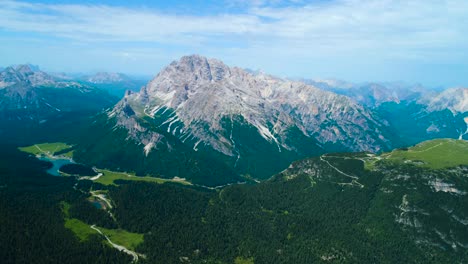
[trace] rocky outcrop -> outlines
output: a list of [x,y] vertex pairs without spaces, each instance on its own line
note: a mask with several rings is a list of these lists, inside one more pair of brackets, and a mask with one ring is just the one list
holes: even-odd
[[0,88],[3,88],[17,84],[22,84],[32,86],[36,86],[56,84],[54,78],[46,73],[39,70],[29,65],[25,64],[26,65],[11,66],[6,68],[0,72]]
[[452,88],[446,90],[435,96],[431,97],[423,98],[422,102],[428,105],[428,109],[432,111],[439,111],[445,109],[449,109],[453,114],[459,113],[463,113],[468,112],[468,88]]
[[[389,142],[384,135],[386,124],[377,118],[367,109],[345,96],[322,90],[302,82],[286,80],[262,73],[255,74],[237,67],[229,67],[219,60],[194,55],[184,57],[172,63],[164,69],[138,93],[130,94],[123,99],[139,117],[148,116],[153,117],[167,111],[174,112],[170,117],[168,131],[180,137],[190,137],[195,139],[193,144],[202,144],[230,156],[236,155],[236,143],[231,136],[232,129],[224,125],[223,120],[230,120],[232,126],[238,120],[256,128],[258,134],[266,141],[277,146],[278,151],[287,150],[295,151],[296,147],[288,137],[288,131],[297,128],[304,137],[315,139],[321,145],[332,144],[341,145],[348,150],[359,151],[365,150],[376,151],[389,146]],[[113,111],[112,115],[125,110],[120,103]]]

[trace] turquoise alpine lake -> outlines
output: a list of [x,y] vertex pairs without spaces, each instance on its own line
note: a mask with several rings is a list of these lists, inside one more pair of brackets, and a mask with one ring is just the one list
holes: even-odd
[[54,165],[49,169],[47,170],[47,174],[48,173],[55,176],[61,176],[59,170],[63,165],[70,164],[74,164],[74,163],[71,159],[57,158],[51,158],[46,156],[42,156],[38,159],[52,163]]

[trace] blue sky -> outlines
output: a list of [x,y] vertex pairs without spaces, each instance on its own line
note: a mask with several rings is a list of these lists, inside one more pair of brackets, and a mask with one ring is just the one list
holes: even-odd
[[389,0],[324,0],[318,1],[282,0],[181,1],[125,1],[121,0],[91,1],[62,0],[22,1],[0,0],[0,66],[23,63],[36,64],[49,71],[69,72],[114,71],[142,75],[154,75],[164,66],[184,55],[197,54],[220,59],[229,65],[261,70],[281,77],[334,78],[357,82],[370,81],[402,81],[433,86],[468,86],[468,0],[409,0],[405,1]]

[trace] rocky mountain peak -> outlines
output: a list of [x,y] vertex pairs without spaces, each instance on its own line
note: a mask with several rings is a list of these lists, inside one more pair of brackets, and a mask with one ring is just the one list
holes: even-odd
[[[387,141],[378,130],[383,124],[375,118],[371,112],[347,97],[319,89],[313,86],[300,82],[286,80],[265,74],[253,74],[246,70],[236,67],[229,67],[219,60],[206,58],[198,55],[190,55],[173,62],[163,70],[138,93],[126,95],[123,101],[134,110],[136,116],[159,116],[169,110],[174,114],[162,125],[169,124],[167,131],[171,133],[188,133],[181,136],[194,138],[196,142],[208,145],[220,152],[230,156],[236,155],[236,144],[229,135],[231,128],[226,128],[223,120],[238,120],[256,129],[259,135],[267,141],[281,149],[294,150],[296,146],[289,143],[288,134],[291,129],[298,129],[304,137],[314,138],[322,144],[333,144],[346,141],[347,148],[354,150],[379,150]],[[125,109],[122,104],[114,109],[112,116],[129,116],[116,113]],[[377,134],[370,135],[369,129]]]
[[36,66],[28,64],[22,64],[14,66],[14,69],[18,72],[24,74],[33,74],[35,72],[39,72],[40,70],[38,66]]
[[23,84],[33,86],[37,86],[51,84],[55,83],[55,78],[51,76],[44,72],[40,71],[38,67],[26,64],[21,65],[11,66],[4,69],[0,74],[0,87],[6,87],[11,86],[17,84]]
[[[197,55],[183,56],[180,60],[174,61],[160,72],[148,85],[149,91],[154,91],[156,90],[165,91],[169,88],[174,88],[169,81],[176,81],[183,80],[187,86],[194,83],[218,81],[224,79],[230,75],[230,68],[220,61],[213,59],[208,59],[205,57]],[[163,85],[167,83],[167,87]]]
[[448,89],[435,96],[427,97],[421,101],[428,104],[429,110],[436,111],[446,109],[448,109],[454,113],[461,113],[468,112],[468,88],[458,87],[460,88],[454,88]]

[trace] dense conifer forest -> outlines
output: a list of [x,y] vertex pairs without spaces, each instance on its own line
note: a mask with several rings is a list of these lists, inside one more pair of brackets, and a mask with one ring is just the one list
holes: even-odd
[[[78,219],[87,224],[109,229],[120,229],[144,235],[144,241],[134,249],[142,255],[138,262],[145,263],[363,263],[455,263],[468,260],[466,251],[447,247],[443,249],[415,242],[420,234],[404,228],[395,219],[400,196],[384,196],[379,190],[386,188],[389,175],[402,175],[406,173],[417,175],[411,184],[419,184],[418,177],[434,172],[412,166],[397,166],[387,163],[378,165],[382,170],[366,170],[359,160],[343,155],[328,161],[354,175],[359,175],[359,181],[364,187],[335,184],[331,179],[339,180],[339,175],[329,172],[329,178],[313,179],[302,169],[315,166],[319,162],[314,159],[297,162],[292,168],[260,184],[240,184],[218,189],[210,189],[171,183],[158,184],[154,183],[117,180],[114,185],[104,185],[87,180],[78,181],[73,177],[55,177],[43,173],[48,164],[18,151],[13,146],[2,146],[1,158],[0,205],[2,216],[0,224],[0,257],[7,263],[130,263],[131,257],[110,247],[101,236],[95,234],[82,241],[71,231],[65,227],[63,205],[68,203],[67,217]],[[109,213],[92,205],[88,197],[91,190],[107,193],[114,206]],[[446,195],[440,195],[446,205],[463,206],[463,202]],[[421,186],[415,197],[426,197],[425,189]],[[431,223],[437,228],[443,228],[443,224]],[[462,227],[461,234],[467,234]],[[326,171],[326,167],[317,168]]]
[[2,145],[0,149],[0,210],[1,214],[0,221],[0,258],[2,263],[129,263],[132,259],[127,255],[117,251],[104,244],[101,237],[95,236],[84,242],[80,241],[71,231],[64,226],[64,217],[60,205],[61,201],[77,202],[76,211],[80,211],[80,193],[72,188],[75,182],[75,178],[56,177],[45,174],[44,169],[49,165],[18,151],[14,146]]

